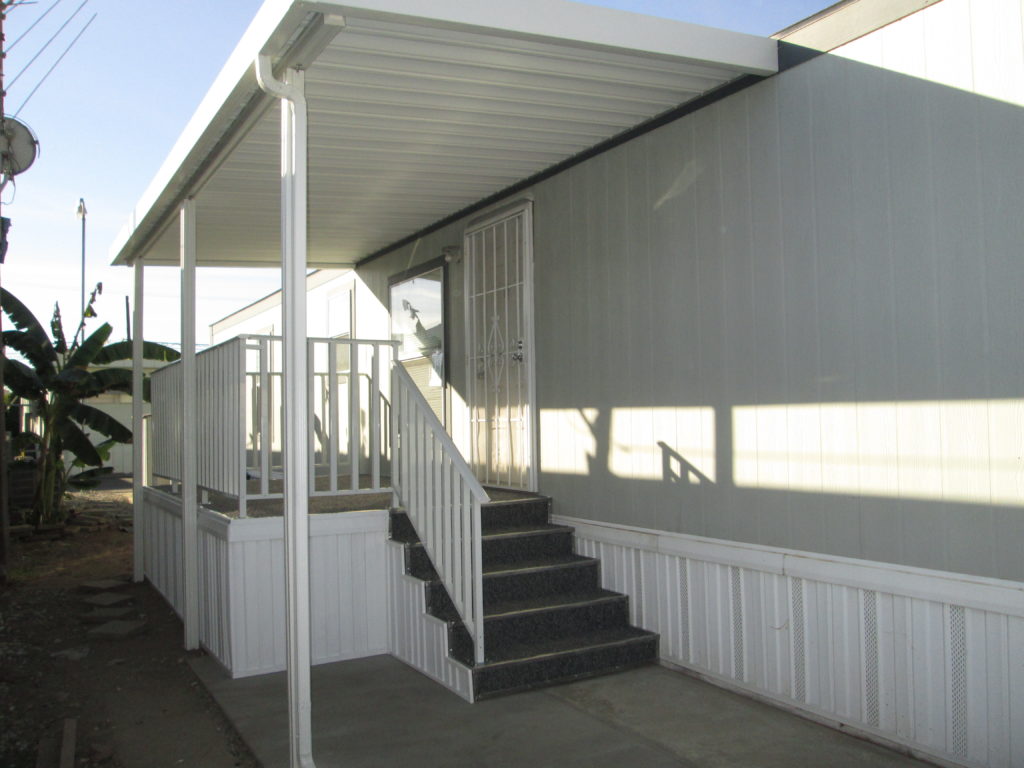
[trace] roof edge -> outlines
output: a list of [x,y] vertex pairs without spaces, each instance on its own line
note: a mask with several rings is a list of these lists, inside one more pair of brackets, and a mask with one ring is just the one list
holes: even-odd
[[824,52],[830,51],[917,12],[942,0],[842,0],[776,33],[773,38],[789,43]]

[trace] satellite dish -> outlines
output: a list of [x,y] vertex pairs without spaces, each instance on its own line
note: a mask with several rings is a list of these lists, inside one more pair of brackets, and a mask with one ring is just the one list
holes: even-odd
[[27,125],[12,117],[5,117],[2,124],[4,129],[0,133],[0,172],[5,177],[9,178],[24,172],[34,163],[39,151],[39,143],[35,135]]

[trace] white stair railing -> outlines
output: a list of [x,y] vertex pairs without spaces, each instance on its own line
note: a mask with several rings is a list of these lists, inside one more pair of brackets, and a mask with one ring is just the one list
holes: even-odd
[[455,607],[474,641],[476,662],[482,663],[484,658],[483,583],[482,578],[481,505],[491,500],[409,375],[399,363],[392,365],[392,433],[393,461],[392,483],[397,505],[406,511]]

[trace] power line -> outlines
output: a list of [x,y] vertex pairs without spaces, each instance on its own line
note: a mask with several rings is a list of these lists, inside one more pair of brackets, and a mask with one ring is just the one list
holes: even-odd
[[[12,49],[28,34],[53,10],[64,0],[55,0],[55,2],[43,13],[20,35],[6,48],[8,52]],[[12,3],[7,7],[12,7],[16,3]],[[17,3],[17,5],[24,4],[22,3]]]
[[17,81],[61,33],[90,0],[84,0],[79,6],[32,58],[12,80],[5,87],[9,90]]
[[98,15],[94,13],[93,15],[78,33],[48,70],[22,103],[12,117],[17,117],[38,90],[71,49],[77,42]]

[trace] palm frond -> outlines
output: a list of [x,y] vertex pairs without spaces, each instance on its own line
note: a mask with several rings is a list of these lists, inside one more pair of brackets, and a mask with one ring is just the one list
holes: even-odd
[[20,361],[3,357],[5,386],[18,396],[32,400],[37,400],[45,395],[45,388],[42,382],[33,369]]
[[65,419],[58,424],[58,433],[62,441],[64,449],[69,451],[85,464],[92,466],[102,466],[102,458],[81,428],[69,419]]
[[104,346],[113,329],[109,323],[104,323],[78,346],[68,359],[65,367],[85,367],[93,363],[96,356]]
[[113,368],[104,368],[102,369],[89,371],[86,379],[77,392],[80,397],[86,398],[111,391],[116,391],[131,394],[132,390],[132,371],[127,369]]
[[28,308],[6,289],[0,288],[0,306],[10,318],[16,328],[24,333],[27,341],[23,349],[17,349],[39,371],[41,375],[46,376],[54,370],[56,362],[56,353],[50,340],[39,322]]
[[70,417],[81,424],[89,428],[121,443],[130,443],[132,439],[132,432],[110,415],[94,407],[80,403],[76,403],[69,410]]
[[[109,344],[102,349],[93,360],[93,364],[105,364],[117,361],[133,359],[133,341],[122,341]],[[180,359],[180,353],[172,348],[156,342],[143,341],[142,358],[150,360],[172,362]]]
[[55,304],[54,311],[50,324],[51,332],[55,345],[57,353],[62,355],[67,353],[68,348],[63,329],[62,321],[59,304]]

